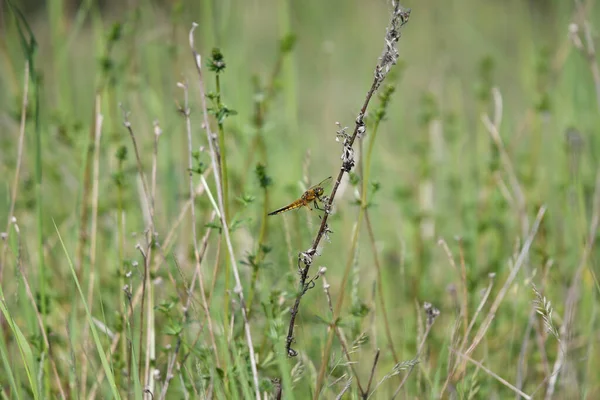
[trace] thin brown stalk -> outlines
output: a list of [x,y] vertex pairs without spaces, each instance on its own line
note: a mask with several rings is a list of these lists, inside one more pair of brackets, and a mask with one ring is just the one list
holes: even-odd
[[[192,235],[194,243],[194,252],[196,263],[196,268],[194,278],[198,275],[202,304],[206,315],[209,333],[212,344],[217,367],[221,368],[219,360],[213,326],[206,294],[203,275],[200,267],[201,263],[201,258],[200,251],[198,247],[198,239],[196,225],[195,197],[193,178],[193,159],[192,155],[193,151],[191,122],[190,117],[190,112],[188,98],[188,88],[187,83],[180,83],[179,86],[184,90],[184,113],[186,124],[186,128],[188,144],[188,158],[189,180],[192,226]],[[192,285],[195,281],[193,279]]]
[[375,372],[379,359],[380,354],[380,350],[378,349],[377,349],[373,363],[370,374],[366,392],[364,393],[363,394],[363,399],[366,400],[370,391],[371,386],[373,378],[374,378]]
[[385,302],[385,297],[383,291],[384,285],[381,270],[381,265],[379,260],[379,256],[377,251],[374,233],[370,219],[370,215],[368,209],[365,209],[365,222],[373,255],[373,259],[377,276],[377,296],[379,301],[389,348],[393,357],[395,363],[398,365],[399,361],[394,345]]
[[154,142],[152,163],[151,178],[151,194],[150,198],[151,202],[151,209],[154,210],[155,208],[155,204],[157,181],[158,157],[158,150],[159,138],[162,133],[162,128],[161,130],[158,120],[153,123],[154,127]]
[[134,150],[139,175],[142,185],[144,194],[144,198],[146,201],[146,206],[149,217],[148,223],[152,228],[154,225],[154,211],[152,208],[152,204],[150,192],[146,179],[144,172],[143,166],[135,135],[132,126],[131,122],[129,120],[129,114],[123,108],[123,124],[127,130],[130,136]]
[[[330,194],[325,205],[325,211],[319,229],[311,247],[307,251],[299,253],[297,266],[301,269],[299,287],[294,304],[291,310],[291,315],[286,342],[286,350],[289,356],[294,356],[298,353],[291,348],[294,337],[295,320],[297,315],[301,300],[308,288],[306,285],[308,274],[319,245],[323,237],[330,232],[327,222],[332,209],[334,200],[344,174],[351,171],[355,163],[353,145],[359,134],[364,134],[365,130],[364,117],[372,96],[384,80],[391,67],[395,64],[398,57],[396,46],[400,36],[400,28],[407,23],[410,15],[410,9],[404,9],[394,0],[392,18],[387,30],[386,39],[386,47],[375,70],[374,79],[357,116],[353,134],[348,136],[343,128],[338,132],[343,138],[343,147],[342,164]],[[322,387],[322,383],[325,373],[324,369],[326,362],[321,365],[314,398],[318,398]],[[327,360],[330,347],[333,338],[330,333],[325,350],[323,360]],[[340,296],[334,314],[334,320],[339,314],[343,297]]]
[[[146,299],[146,292],[150,277],[150,265],[152,258],[152,245],[155,238],[154,211],[153,206],[154,202],[144,172],[140,154],[135,135],[130,121],[129,120],[128,113],[123,110],[123,123],[125,127],[130,135],[134,149],[139,176],[143,190],[143,194],[142,203],[146,204],[148,223],[148,228],[146,240],[146,249],[145,253],[140,244],[136,246],[142,255],[144,262],[144,271],[142,283],[142,297],[140,309],[140,337],[138,355],[138,368],[145,386],[148,387],[150,376],[149,360],[150,354],[147,352],[146,357],[142,357],[142,346],[144,342],[144,321],[148,324],[152,321],[145,321]],[[144,372],[142,374],[142,360],[146,359]],[[148,347],[154,347],[148,342],[147,351],[151,351]],[[153,310],[150,309],[148,317],[152,316]],[[149,307],[152,307],[152,301],[148,301]],[[153,329],[152,326],[148,326],[148,330]],[[153,340],[150,336],[145,340]]]
[[148,244],[147,249],[145,253],[140,244],[139,243],[136,247],[142,256],[144,261],[143,266],[144,267],[141,287],[142,291],[140,310],[139,340],[138,355],[138,372],[140,375],[139,380],[143,382],[146,387],[146,374],[142,372],[142,363],[144,359],[142,356],[143,351],[144,335],[145,310],[147,291],[147,283],[149,279],[149,265],[150,259],[149,254],[151,250]]
[[[79,230],[75,264],[75,268],[79,279],[83,268],[84,258],[88,240],[88,230],[89,208],[88,206],[92,183],[92,163],[94,148],[91,144],[95,141],[95,129],[96,111],[99,107],[99,104],[94,104],[93,116],[94,120],[89,130],[88,146],[85,161],[85,167],[83,175],[82,189],[81,210],[79,221]],[[99,96],[96,96],[96,101]]]
[[244,298],[243,289],[231,240],[228,223],[225,217],[224,191],[217,163],[217,155],[213,139],[214,135],[211,131],[208,115],[203,78],[202,69],[201,58],[195,49],[193,32],[198,25],[194,22],[189,35],[189,42],[198,75],[198,85],[202,107],[202,111],[205,131],[207,135],[207,139],[210,149],[211,161],[213,168],[213,174],[217,188],[218,202],[220,213],[221,223],[230,259],[231,266],[236,285],[233,291],[238,295],[240,303],[240,309],[243,317],[245,334],[249,352],[250,364],[252,372],[256,398],[258,400],[261,398],[260,393],[257,368],[249,322],[247,316],[246,306]]
[[[216,343],[214,337],[214,333],[210,319],[209,308],[207,304],[201,269],[201,265],[208,246],[208,240],[211,232],[211,228],[207,229],[203,238],[199,249],[197,245],[195,223],[194,224],[193,232],[194,240],[194,249],[196,260],[196,266],[194,274],[188,290],[188,295],[186,303],[184,307],[184,315],[182,325],[184,327],[189,319],[189,312],[192,302],[193,294],[196,280],[199,280],[200,284],[202,299],[202,304],[208,320],[209,331],[217,365],[220,369]],[[174,376],[173,371],[174,365],[183,342],[182,337],[182,333],[180,333],[173,353],[169,355],[169,360],[164,382],[159,399],[165,399],[170,382]],[[194,209],[193,202],[194,195],[192,191],[190,195],[192,202],[192,210]],[[216,215],[214,211],[209,221],[213,222]],[[193,180],[190,174],[190,186],[193,187]],[[202,333],[200,329],[198,336]],[[195,215],[194,210],[191,215]]]
[[[355,122],[355,126],[352,136],[346,133],[345,128],[341,128],[337,133],[343,140],[342,165],[331,193],[325,205],[325,212],[319,230],[311,248],[305,252],[301,252],[298,257],[298,266],[300,270],[300,283],[295,302],[291,310],[291,315],[286,342],[286,349],[289,356],[294,356],[298,353],[291,348],[295,320],[302,297],[310,288],[310,283],[307,279],[309,270],[321,239],[331,231],[327,225],[327,221],[331,211],[334,199],[344,174],[351,171],[355,163],[353,145],[357,137],[364,134],[366,130],[364,119],[367,108],[374,93],[379,87],[398,58],[398,52],[396,46],[401,34],[400,30],[408,21],[410,14],[410,9],[403,9],[398,2],[393,2],[393,8],[392,17],[385,38],[386,46],[378,64],[375,68],[374,80],[368,92]],[[361,208],[353,232],[348,260],[340,287],[341,296],[339,296],[334,311],[333,322],[337,321],[341,314],[344,298],[345,289],[357,244],[359,228],[365,209]],[[313,396],[314,400],[318,398],[322,389],[334,335],[332,329],[328,334],[316,383],[316,389]]]
[[[151,264],[157,264],[153,260],[159,254],[152,253],[153,244],[156,239],[156,232],[154,223],[157,179],[158,150],[159,139],[162,132],[158,120],[153,123],[154,129],[154,143],[152,157],[151,182],[150,185],[150,196],[147,200],[150,202],[151,218],[152,222],[150,229],[148,243],[148,252],[149,262],[147,270],[147,281],[149,292],[147,305],[146,342],[145,367],[145,381],[146,389],[153,395],[155,388],[154,380],[155,375],[152,371],[151,365],[156,359],[156,340],[155,317],[155,306],[154,283],[150,276],[150,268]],[[173,282],[173,276],[169,276]],[[151,254],[153,258],[150,259]]]
[[[359,228],[363,215],[363,210],[360,210],[357,221],[354,225],[352,237],[350,241],[350,248],[348,253],[348,257],[339,290],[341,294],[338,298],[333,312],[332,321],[327,337],[325,347],[322,353],[321,362],[317,379],[316,390],[313,400],[317,400],[318,396],[323,384],[332,344],[333,344],[335,329],[333,329],[339,319],[344,299],[344,293],[346,293],[346,287],[352,266],[353,266],[356,256],[356,249],[358,244]],[[304,292],[311,288],[311,284],[315,278],[308,280],[304,287]],[[293,355],[288,352],[289,356]]]
[[[102,130],[103,116],[101,113],[101,97],[98,95],[96,99],[94,139],[93,163],[92,193],[91,197],[92,205],[91,238],[90,237],[89,269],[87,297],[87,303],[91,314],[93,307],[93,297],[96,274],[97,223],[98,215],[99,189],[99,174],[100,168],[99,164],[100,152],[100,143]],[[88,359],[84,350],[83,354],[81,372],[82,370],[81,387],[80,392],[83,398],[85,398],[87,387],[87,378]],[[87,345],[89,330],[89,324],[84,324],[81,342],[85,349]]]

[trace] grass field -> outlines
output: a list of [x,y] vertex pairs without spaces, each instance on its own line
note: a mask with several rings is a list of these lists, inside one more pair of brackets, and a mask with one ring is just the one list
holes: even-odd
[[[392,6],[384,0],[224,1],[5,1],[0,4],[0,300],[0,395],[5,399],[52,398],[380,399],[397,398],[502,399],[506,398],[593,399],[600,397],[599,247],[600,185],[600,7],[593,0],[547,1],[406,0],[401,5],[413,9],[391,20]],[[310,186],[332,175],[319,210],[312,205],[272,216],[267,214],[299,198]],[[374,81],[378,90],[368,99]]]

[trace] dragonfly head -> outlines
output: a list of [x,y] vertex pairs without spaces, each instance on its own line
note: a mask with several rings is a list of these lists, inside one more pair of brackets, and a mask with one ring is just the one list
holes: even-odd
[[324,189],[321,187],[317,187],[315,190],[315,194],[317,197],[321,197],[324,193]]

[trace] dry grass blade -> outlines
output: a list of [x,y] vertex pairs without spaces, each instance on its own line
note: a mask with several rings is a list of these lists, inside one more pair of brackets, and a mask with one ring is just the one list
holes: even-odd
[[217,188],[220,215],[226,244],[230,258],[231,266],[234,276],[236,285],[233,291],[238,295],[240,302],[240,307],[244,323],[244,328],[249,354],[256,399],[260,400],[260,394],[257,368],[252,339],[244,298],[243,289],[231,240],[228,224],[225,215],[225,207],[223,197],[223,188],[219,173],[219,167],[217,163],[217,157],[213,139],[214,135],[211,131],[210,124],[208,117],[208,111],[203,80],[201,59],[200,55],[196,52],[194,44],[194,31],[198,25],[194,22],[189,34],[189,43],[194,61],[198,74],[198,85],[202,107],[203,120],[208,142],[210,149],[211,161],[213,169],[213,174]]
[[529,254],[529,250],[537,233],[540,224],[546,211],[546,207],[542,206],[539,210],[533,226],[524,244],[512,270],[511,271],[504,284],[497,295],[488,313],[471,344],[464,354],[468,356],[474,351],[483,338],[492,322],[505,296]]
[[532,397],[523,392],[495,373],[489,369],[479,362],[466,355],[459,352],[454,349],[450,348],[450,350],[461,357],[466,359],[475,365],[483,370],[495,379],[513,391],[521,396],[526,399],[531,399]]

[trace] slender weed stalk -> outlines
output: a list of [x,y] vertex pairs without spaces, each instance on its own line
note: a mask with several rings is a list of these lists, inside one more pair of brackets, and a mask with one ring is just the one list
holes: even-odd
[[[426,341],[430,333],[434,323],[438,316],[440,315],[440,311],[430,303],[425,302],[423,306],[427,319],[425,332],[423,333],[422,338],[417,351],[417,354],[414,360],[419,360],[423,352]],[[417,362],[411,362],[407,369],[408,370],[392,396],[392,399],[396,397],[408,379],[412,371],[417,364]]]
[[[203,275],[201,269],[201,263],[204,257],[204,253],[208,244],[208,230],[203,240],[202,251],[198,246],[198,237],[196,225],[195,194],[193,179],[193,173],[194,169],[193,162],[193,156],[192,133],[190,117],[190,111],[188,103],[188,85],[179,83],[184,92],[184,108],[182,111],[185,118],[188,143],[188,157],[189,179],[190,201],[190,208],[192,219],[192,234],[194,246],[194,254],[196,265],[194,276],[188,297],[186,308],[184,309],[188,309],[196,277],[199,281],[200,291],[202,303],[207,320],[209,333],[215,354],[214,354],[217,367],[220,367],[220,365],[210,311],[207,299]],[[187,310],[185,316],[187,317]]]
[[[346,133],[346,128],[340,128],[337,133],[338,139],[343,141],[342,164],[331,193],[327,198],[325,206],[325,213],[322,219],[319,229],[311,247],[298,255],[298,268],[300,272],[300,280],[298,293],[291,311],[291,315],[286,342],[286,349],[289,357],[297,356],[297,352],[291,347],[293,341],[295,321],[303,295],[312,287],[313,279],[307,280],[309,271],[317,252],[318,247],[323,237],[328,235],[331,231],[327,223],[338,188],[345,173],[349,173],[355,165],[353,144],[357,138],[362,138],[366,131],[366,125],[364,119],[368,106],[373,95],[384,81],[392,66],[396,64],[398,57],[396,46],[401,34],[400,30],[408,21],[410,14],[410,9],[403,9],[398,2],[394,2],[391,21],[388,27],[385,40],[386,46],[378,64],[375,69],[375,76],[372,84],[367,94],[356,120],[354,131],[351,135]],[[313,398],[317,399],[322,389],[325,372],[335,331],[335,329],[330,329],[322,359]],[[357,243],[359,228],[363,213],[363,209],[361,209],[357,223],[354,228],[348,260],[342,282],[340,292],[344,294]],[[332,324],[335,324],[340,315],[344,296],[340,295],[333,313]]]
[[[408,21],[410,14],[410,9],[403,9],[398,2],[394,2],[393,7],[392,18],[386,34],[386,47],[375,70],[375,76],[358,115],[352,135],[348,135],[343,128],[338,131],[338,137],[343,140],[342,165],[326,203],[325,208],[326,212],[322,218],[320,226],[312,245],[308,250],[299,253],[298,260],[298,266],[300,274],[299,290],[291,310],[291,315],[286,342],[286,349],[289,356],[296,356],[297,352],[291,347],[294,339],[294,331],[295,321],[302,297],[310,287],[307,280],[309,271],[321,240],[331,232],[327,223],[333,204],[334,200],[344,174],[351,171],[355,163],[353,145],[357,137],[362,137],[366,131],[364,117],[371,98],[398,59],[398,53],[396,46],[401,34],[400,30]],[[321,391],[326,363],[322,363],[315,393],[316,399]],[[323,360],[328,360],[329,352],[334,332],[331,329],[323,356]],[[341,295],[334,312],[333,321],[339,317],[343,297]],[[342,294],[345,284],[342,284]],[[347,273],[343,276],[347,278]],[[351,250],[350,254],[355,253]]]
[[[87,291],[87,302],[91,313],[93,310],[93,295],[95,287],[96,271],[97,247],[98,238],[97,237],[99,190],[100,158],[100,147],[102,131],[103,117],[101,113],[101,105],[100,96],[97,96],[95,101],[96,109],[94,115],[95,115],[93,151],[93,180],[91,197],[92,204],[91,236],[89,254],[89,272],[87,275],[88,284]],[[88,357],[84,356],[81,361],[82,365],[82,373],[80,393],[85,397],[87,390],[87,383],[85,378],[87,375]],[[87,345],[89,330],[87,325],[85,325],[82,337],[82,344]]]
[[213,174],[217,188],[218,206],[219,206],[221,223],[235,281],[234,291],[239,297],[241,313],[243,318],[245,334],[249,353],[256,399],[260,400],[261,397],[259,387],[258,374],[251,332],[247,314],[246,304],[244,298],[243,289],[231,240],[228,222],[225,216],[225,208],[223,194],[223,186],[218,166],[218,157],[214,140],[214,135],[211,130],[208,114],[201,63],[201,58],[195,49],[194,42],[194,31],[198,25],[194,23],[189,34],[189,44],[198,74],[198,86],[202,107],[204,127],[210,149],[211,161],[213,169]]
[[[380,262],[373,229],[370,218],[368,193],[370,192],[368,187],[370,175],[370,170],[372,165],[374,144],[379,127],[386,115],[392,95],[395,90],[395,86],[388,84],[380,94],[380,103],[379,107],[374,114],[374,120],[371,134],[369,136],[369,143],[367,152],[365,157],[365,161],[361,162],[362,187],[361,194],[361,210],[364,210],[366,225],[374,263],[376,269],[377,285],[376,289],[382,315],[389,348],[396,364],[400,362],[396,352],[392,336],[385,300],[385,296],[383,290],[383,282]],[[373,185],[373,195],[376,190],[377,185]]]

